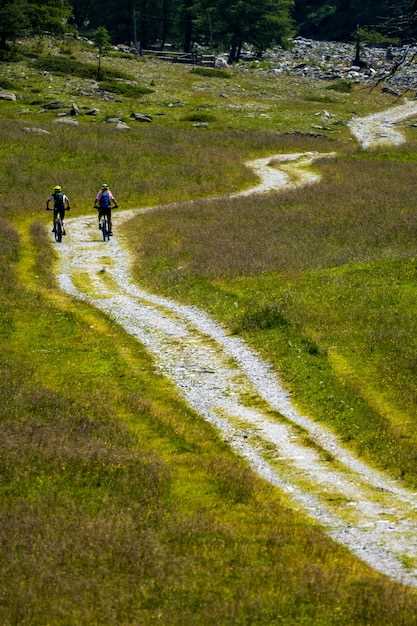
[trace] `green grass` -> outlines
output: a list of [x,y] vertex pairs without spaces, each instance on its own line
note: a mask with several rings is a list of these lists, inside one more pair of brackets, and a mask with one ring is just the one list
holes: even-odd
[[417,371],[415,358],[417,329],[415,312],[417,267],[416,230],[417,202],[414,191],[413,161],[416,147],[413,142],[406,148],[376,151],[368,156],[350,154],[319,164],[324,179],[320,185],[276,196],[184,205],[171,212],[161,211],[141,217],[130,231],[136,244],[138,278],[151,289],[203,307],[237,333],[242,334],[276,367],[302,410],[331,426],[362,456],[416,487],[417,465],[415,426]]
[[[74,75],[81,78],[90,79],[95,79],[97,75],[97,67],[96,65],[84,63],[72,58],[65,56],[53,55],[55,56],[46,56],[36,59],[35,65],[40,70],[62,75]],[[129,76],[122,72],[112,69],[106,67],[103,71],[103,74],[108,78],[129,78]]]
[[108,80],[100,81],[100,88],[107,91],[127,96],[132,98],[141,96],[153,93],[153,90],[150,88],[142,85],[138,85]]
[[[104,101],[93,85],[94,50],[81,44],[67,46],[46,38],[30,47],[35,60],[1,64],[0,81],[17,91],[18,103],[0,102],[0,213],[0,390],[2,397],[0,459],[0,558],[4,565],[0,585],[0,623],[7,625],[189,624],[329,626],[416,624],[417,594],[373,572],[291,507],[283,495],[256,477],[204,421],[187,408],[138,343],[100,313],[61,294],[54,279],[55,259],[44,202],[52,186],[60,182],[71,196],[74,215],[90,212],[98,185],[109,180],[122,207],[172,203],[227,193],[255,183],[243,161],[277,152],[338,149],[346,154],[334,163],[320,164],[327,180],[319,187],[275,198],[179,206],[141,218],[131,229],[140,281],[154,289],[203,306],[257,348],[280,370],[300,407],[328,423],[364,456],[415,483],[415,438],[411,411],[414,401],[414,242],[413,148],[380,151],[366,157],[354,151],[345,128],[337,126],[332,139],[309,136],[323,97],[331,100],[327,107],[339,120],[384,107],[389,98],[353,90],[348,97],[302,81],[234,70],[229,81],[204,81],[182,66],[113,55],[104,60],[112,76],[127,76],[154,89],[141,97],[144,112],[154,115],[152,125],[132,124],[130,133],[120,134],[104,122],[107,116],[129,117],[137,98],[125,93]],[[80,127],[64,129],[54,124],[54,112],[40,113],[39,104],[54,99],[100,109],[96,119],[80,116]],[[215,116],[215,126],[202,133],[185,125],[183,119],[196,114]],[[25,125],[50,129],[51,136],[24,134]],[[36,64],[39,57],[55,63],[50,77]]]
[[225,79],[230,79],[232,76],[231,72],[225,69],[217,68],[196,67],[192,69],[192,74],[205,77],[209,77]]

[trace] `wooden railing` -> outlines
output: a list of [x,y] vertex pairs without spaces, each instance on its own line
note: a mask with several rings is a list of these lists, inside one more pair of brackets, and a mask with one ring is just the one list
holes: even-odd
[[215,66],[215,55],[205,55],[197,53],[189,53],[169,51],[143,50],[141,54],[148,56],[153,56],[162,60],[174,63],[178,63],[211,67]]

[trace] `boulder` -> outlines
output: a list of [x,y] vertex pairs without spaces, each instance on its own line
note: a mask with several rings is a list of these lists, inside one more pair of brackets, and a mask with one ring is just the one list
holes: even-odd
[[16,95],[14,93],[10,92],[6,92],[0,91],[0,100],[12,101],[16,101],[17,99]]
[[117,124],[121,122],[122,120],[120,118],[114,117],[108,117],[110,118],[106,118],[106,123],[115,124]]
[[119,121],[116,126],[116,130],[129,130],[130,128],[125,122],[121,121]]
[[56,123],[64,124],[70,126],[79,126],[79,122],[76,120],[72,119],[68,117],[61,117],[53,121]]
[[51,102],[44,104],[43,107],[44,110],[55,110],[63,108],[67,105],[61,101],[51,101]]
[[99,110],[97,108],[93,108],[85,111],[85,115],[92,116],[96,116],[98,114]]
[[229,66],[226,60],[222,57],[217,57],[215,60],[215,67],[221,69],[225,69],[229,67]]
[[193,127],[198,128],[208,128],[209,126],[210,125],[206,122],[196,122],[192,124]]
[[78,106],[74,103],[72,103],[71,107],[69,112],[71,116],[76,116],[80,115],[80,110]]
[[141,122],[151,123],[152,121],[152,116],[145,114],[134,112],[133,112],[130,117],[136,121]]
[[386,85],[382,88],[382,92],[396,97],[401,97],[402,94],[399,91],[388,85]]
[[24,127],[23,130],[27,133],[41,135],[49,135],[52,134],[48,131],[44,129],[35,127]]

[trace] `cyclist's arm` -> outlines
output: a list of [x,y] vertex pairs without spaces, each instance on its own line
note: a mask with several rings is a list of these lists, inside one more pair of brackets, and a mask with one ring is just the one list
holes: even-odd
[[113,206],[114,208],[118,208],[118,204],[115,197],[113,195],[111,201],[113,202]]
[[50,196],[47,200],[46,206],[46,210],[50,210],[50,203],[52,200],[52,196]]
[[65,209],[69,211],[71,210],[69,198],[66,195],[65,197]]

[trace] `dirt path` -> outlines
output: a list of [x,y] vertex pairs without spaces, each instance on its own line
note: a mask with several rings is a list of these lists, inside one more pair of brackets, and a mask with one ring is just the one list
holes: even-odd
[[406,103],[392,108],[386,111],[374,114],[364,118],[354,118],[349,124],[350,130],[365,150],[374,147],[388,144],[395,145],[400,145],[406,142],[406,138],[400,129],[395,128],[395,125],[407,119],[417,115],[417,101],[407,101]]
[[[378,571],[406,584],[417,586],[417,495],[355,458],[330,431],[297,411],[274,371],[239,338],[230,335],[218,324],[202,311],[144,291],[135,284],[130,273],[130,260],[122,238],[116,237],[107,245],[100,241],[95,216],[68,220],[69,239],[61,246],[59,281],[62,289],[73,296],[88,302],[110,315],[128,332],[146,346],[160,368],[175,384],[190,406],[218,429],[236,452],[245,457],[256,472],[288,494],[294,503],[322,525],[328,534]],[[325,155],[308,153],[299,155],[282,155],[249,163],[260,177],[260,185],[235,196],[274,191],[317,182],[320,176],[309,169],[314,160]],[[152,209],[123,212],[115,218],[115,230],[119,234],[121,224],[134,216]]]

